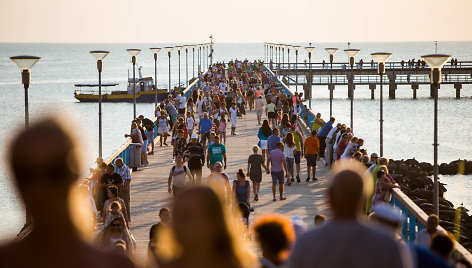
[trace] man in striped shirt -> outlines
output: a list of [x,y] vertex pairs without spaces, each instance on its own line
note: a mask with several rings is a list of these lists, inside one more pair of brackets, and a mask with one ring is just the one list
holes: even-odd
[[115,161],[115,165],[116,165],[118,169],[118,173],[121,177],[123,181],[123,192],[122,196],[126,206],[128,218],[129,218],[128,221],[131,221],[130,206],[130,192],[131,174],[128,166],[126,166],[121,158],[117,158]]

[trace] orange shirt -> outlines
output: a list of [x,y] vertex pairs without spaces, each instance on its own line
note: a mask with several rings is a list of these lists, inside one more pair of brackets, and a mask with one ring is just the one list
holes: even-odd
[[306,149],[305,154],[309,154],[313,155],[318,153],[318,150],[320,146],[318,138],[314,136],[309,136],[311,137],[306,138],[304,145]]

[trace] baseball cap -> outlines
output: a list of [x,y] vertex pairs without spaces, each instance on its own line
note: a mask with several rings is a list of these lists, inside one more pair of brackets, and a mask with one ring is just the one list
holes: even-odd
[[378,158],[379,157],[377,153],[372,153],[371,156],[371,158]]

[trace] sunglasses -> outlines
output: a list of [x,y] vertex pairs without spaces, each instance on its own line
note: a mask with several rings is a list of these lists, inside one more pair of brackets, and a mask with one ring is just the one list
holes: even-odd
[[123,225],[119,224],[111,224],[112,227],[120,227]]

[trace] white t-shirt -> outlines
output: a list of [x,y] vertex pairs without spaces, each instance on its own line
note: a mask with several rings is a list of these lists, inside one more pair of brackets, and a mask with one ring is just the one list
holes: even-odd
[[172,185],[173,185],[177,187],[185,187],[187,186],[186,175],[188,168],[184,166],[183,165],[180,169],[179,167],[175,166],[171,169],[172,175]]
[[187,129],[190,130],[194,128],[194,124],[195,122],[193,118],[193,116],[192,118],[191,116],[187,118]]
[[186,108],[187,98],[185,96],[181,96],[179,100],[179,109],[184,109]]
[[286,144],[284,145],[284,149],[283,153],[285,154],[286,158],[294,158],[294,156],[293,151],[296,150],[296,146],[290,147]]
[[255,101],[255,107],[256,111],[262,111],[264,106],[264,102],[263,99],[261,99],[257,98]]
[[238,109],[236,106],[235,108],[231,107],[229,110],[229,112],[231,116],[231,118],[237,118],[237,113]]

